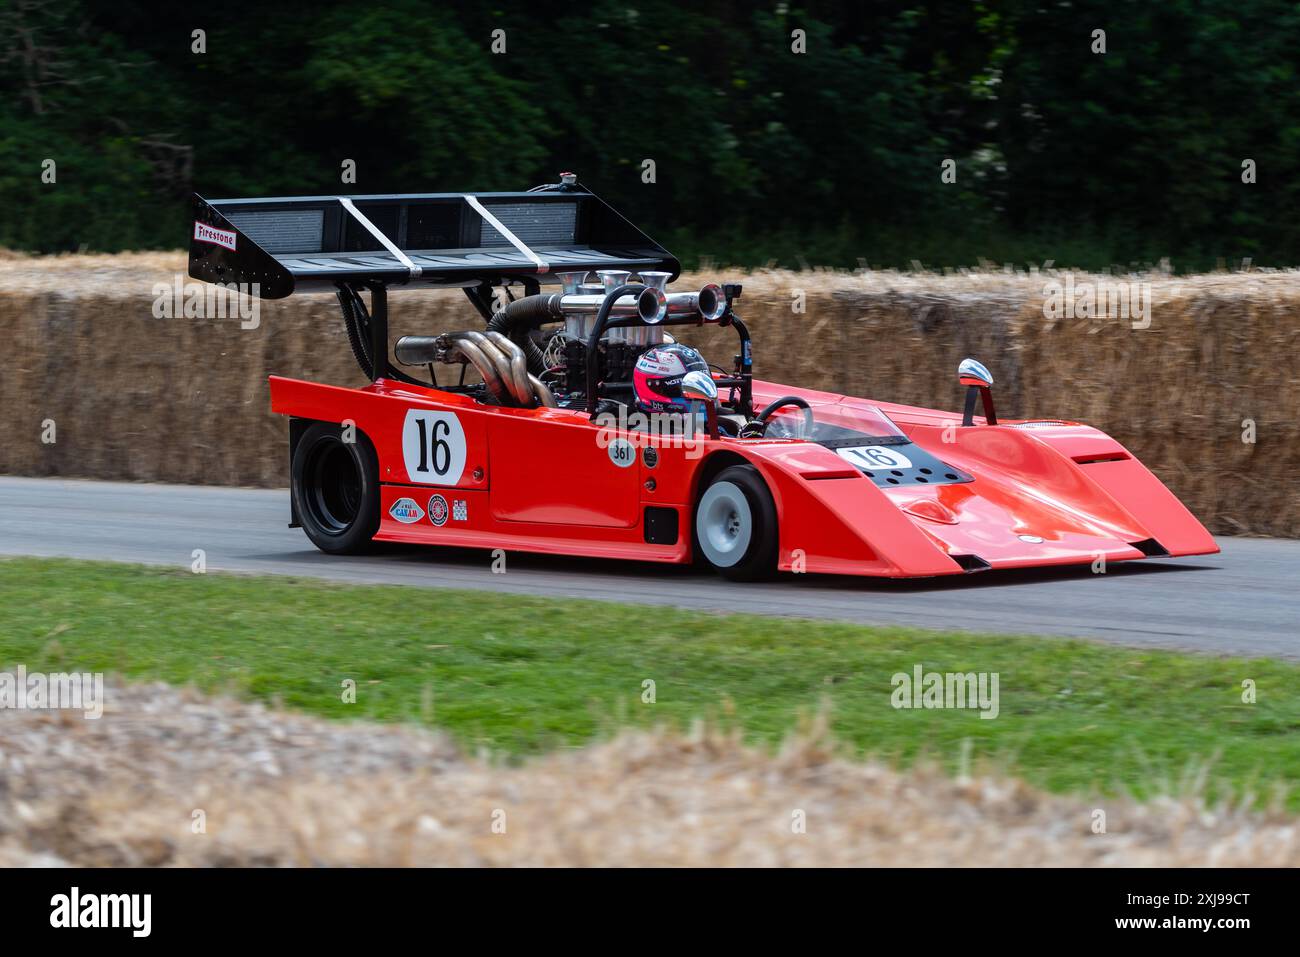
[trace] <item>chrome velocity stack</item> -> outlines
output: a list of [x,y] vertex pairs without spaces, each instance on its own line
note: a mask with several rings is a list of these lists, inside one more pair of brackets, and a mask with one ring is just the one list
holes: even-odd
[[[650,346],[662,344],[664,340],[664,332],[661,326],[651,325],[632,330],[634,334],[633,341],[640,346]],[[665,301],[665,317],[667,314],[667,304],[666,285],[672,273],[660,271],[644,271],[639,274],[642,281],[648,288],[653,289],[664,295]]]

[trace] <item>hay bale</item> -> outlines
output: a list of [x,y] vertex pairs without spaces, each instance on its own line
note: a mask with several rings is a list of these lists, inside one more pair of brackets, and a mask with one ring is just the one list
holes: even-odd
[[[331,721],[158,684],[109,686],[104,720],[28,710],[0,712],[5,748],[0,757],[0,866],[926,866],[1295,866],[1300,864],[1300,829],[1278,800],[1256,809],[1247,800],[1211,805],[1204,796],[1214,770],[1199,762],[1171,792],[1140,803],[1127,797],[1047,794],[979,760],[956,778],[925,764],[906,769],[856,758],[829,735],[824,713],[792,731],[779,751],[745,745],[739,732],[700,725],[686,735],[665,730],[623,732],[614,739],[531,759],[517,766],[465,755],[441,734],[358,721]],[[1106,834],[1091,830],[1097,808],[1107,813]],[[203,830],[191,826],[202,810]]]
[[[952,273],[727,271],[682,277],[675,289],[727,278],[746,283],[740,309],[755,336],[755,374],[775,381],[955,411],[961,398],[953,372],[962,357],[975,354],[995,371],[999,409],[1007,416],[1060,417],[1085,421],[1114,435],[1157,473],[1214,532],[1300,535],[1300,498],[1292,492],[1300,461],[1300,380],[1292,360],[1300,353],[1300,271],[1252,272],[1176,277],[1158,272],[1123,277],[986,269]],[[285,485],[284,422],[270,414],[266,376],[273,373],[346,385],[361,385],[332,296],[315,294],[261,304],[260,325],[244,330],[237,319],[154,319],[154,284],[186,283],[183,253],[135,253],[112,256],[0,256],[0,334],[14,346],[0,377],[0,399],[10,428],[0,449],[0,471],[17,474],[241,485]],[[1143,330],[1117,319],[1049,318],[1044,313],[1045,283],[1109,283],[1119,280],[1150,283],[1151,323]],[[415,292],[394,297],[393,335],[475,327],[479,322],[459,292]],[[726,366],[736,344],[730,330],[687,330],[680,336]],[[57,424],[57,443],[41,443],[41,422]],[[1250,420],[1257,442],[1241,441]]]

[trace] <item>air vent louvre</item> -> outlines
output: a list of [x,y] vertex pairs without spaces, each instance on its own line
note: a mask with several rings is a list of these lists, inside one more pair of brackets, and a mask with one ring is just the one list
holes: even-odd
[[1129,543],[1135,548],[1142,552],[1147,557],[1154,557],[1169,556],[1170,553],[1155,539],[1147,539],[1137,542]]

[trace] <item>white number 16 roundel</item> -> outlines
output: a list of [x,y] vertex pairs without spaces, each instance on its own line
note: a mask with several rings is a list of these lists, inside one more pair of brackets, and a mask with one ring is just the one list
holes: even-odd
[[466,438],[462,427],[455,413],[410,409],[406,415],[402,435],[402,445],[405,468],[410,481],[423,484],[454,485],[460,481],[466,462]]
[[891,448],[876,446],[858,446],[835,449],[839,455],[862,468],[868,469],[902,469],[911,468],[913,463],[907,456]]

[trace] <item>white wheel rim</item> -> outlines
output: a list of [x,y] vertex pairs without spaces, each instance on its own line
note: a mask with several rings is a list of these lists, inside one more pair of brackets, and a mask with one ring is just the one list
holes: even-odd
[[730,567],[738,563],[747,552],[753,533],[753,521],[750,506],[741,489],[730,481],[712,484],[703,496],[697,509],[696,523],[697,535],[701,549],[709,561],[716,567]]

